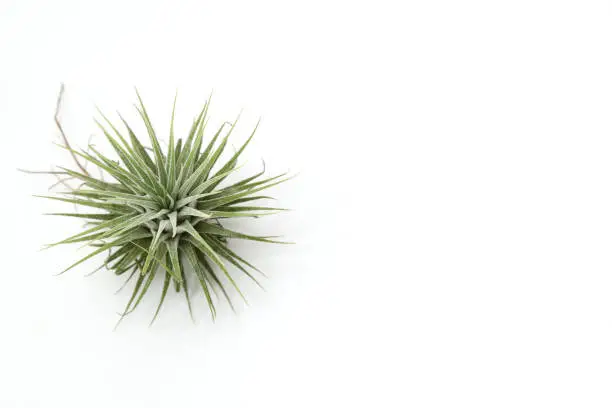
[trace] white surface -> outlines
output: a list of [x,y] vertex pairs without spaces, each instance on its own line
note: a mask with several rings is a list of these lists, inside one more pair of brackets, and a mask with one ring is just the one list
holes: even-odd
[[[5,407],[401,407],[610,407],[612,398],[612,9],[608,1],[344,1],[97,2],[0,1],[0,110],[2,142],[2,294],[0,298],[0,406]],[[131,112],[134,84],[140,88],[160,129],[166,126],[174,88],[179,88],[179,114],[186,123],[213,88],[215,120],[231,119],[242,107],[246,110],[238,138],[243,138],[260,115],[264,118],[254,146],[244,155],[256,167],[263,156],[272,172],[291,168],[301,176],[276,191],[280,204],[297,210],[255,227],[285,234],[299,245],[288,247],[244,245],[242,249],[270,275],[265,294],[245,284],[251,304],[234,316],[225,309],[214,326],[207,318],[202,298],[198,298],[197,325],[190,324],[182,299],[174,295],[151,330],[147,326],[157,299],[151,296],[115,333],[111,328],[129,293],[111,295],[121,281],[107,273],[83,278],[93,264],[57,278],[52,275],[76,257],[73,247],[37,253],[39,246],[78,230],[78,226],[39,215],[55,207],[29,195],[44,192],[52,180],[17,174],[15,167],[46,168],[54,162],[70,163],[51,143],[57,137],[51,117],[60,80],[67,84],[63,121],[74,142],[82,144],[95,132],[93,103],[108,111]]]

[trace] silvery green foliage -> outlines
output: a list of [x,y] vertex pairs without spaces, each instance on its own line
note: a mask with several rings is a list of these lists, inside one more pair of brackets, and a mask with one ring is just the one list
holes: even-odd
[[[147,130],[150,147],[145,147],[125,120],[121,118],[125,129],[120,131],[101,113],[106,125],[98,124],[120,160],[109,158],[92,146],[85,150],[76,150],[66,145],[78,164],[78,170],[63,168],[57,174],[79,180],[82,184],[79,188],[52,196],[43,197],[94,209],[88,213],[53,213],[57,215],[87,219],[88,229],[51,245],[84,243],[96,249],[65,269],[62,273],[99,254],[109,253],[99,269],[106,268],[118,275],[127,275],[129,280],[136,278],[132,295],[121,318],[134,310],[147,292],[156,275],[163,274],[164,282],[157,309],[152,321],[157,317],[171,283],[184,294],[191,314],[191,308],[186,273],[195,273],[213,318],[216,314],[214,293],[220,292],[231,305],[225,281],[242,295],[227,268],[231,265],[257,282],[250,271],[256,268],[229,248],[227,239],[244,239],[263,242],[280,242],[265,236],[253,236],[226,228],[222,222],[227,218],[258,217],[284,210],[252,203],[271,198],[256,194],[289,179],[285,174],[264,178],[264,171],[230,184],[224,184],[225,179],[237,170],[238,159],[252,138],[257,127],[243,145],[224,163],[218,163],[236,124],[225,123],[209,138],[204,137],[210,99],[198,115],[185,139],[175,138],[174,121],[176,98],[172,112],[168,148],[163,149],[139,94],[137,109]],[[78,160],[83,160],[99,168],[112,177],[112,182],[92,176]]]

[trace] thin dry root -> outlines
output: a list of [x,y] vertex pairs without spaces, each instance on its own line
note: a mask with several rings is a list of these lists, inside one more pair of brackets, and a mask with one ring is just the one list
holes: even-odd
[[64,91],[64,83],[61,83],[61,85],[57,100],[55,113],[54,118],[56,125],[60,132],[64,145],[70,153],[74,161],[78,167],[84,174],[88,176],[90,175],[86,169],[77,158],[69,143],[59,119],[59,115]]

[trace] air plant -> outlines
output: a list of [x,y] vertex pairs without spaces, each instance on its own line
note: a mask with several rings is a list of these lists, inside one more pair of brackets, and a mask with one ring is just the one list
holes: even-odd
[[[136,107],[146,129],[150,147],[143,144],[127,122],[119,115],[124,127],[121,131],[100,111],[104,123],[96,122],[119,160],[109,157],[90,144],[86,150],[71,148],[58,118],[62,87],[56,112],[56,122],[63,140],[61,146],[72,155],[77,168],[58,167],[53,173],[60,179],[58,183],[68,187],[67,179],[79,180],[80,186],[54,195],[38,196],[92,209],[87,212],[67,212],[50,214],[65,217],[75,217],[86,220],[86,230],[48,246],[79,243],[95,249],[63,270],[61,274],[100,254],[108,253],[96,271],[104,268],[127,277],[126,283],[136,278],[131,296],[118,323],[138,306],[157,275],[164,277],[158,305],[151,323],[156,320],[171,284],[184,294],[190,315],[192,311],[187,274],[195,274],[213,319],[217,316],[215,296],[219,291],[234,309],[227,289],[231,286],[245,299],[228,269],[230,265],[259,284],[251,271],[260,272],[253,265],[234,252],[228,245],[228,239],[242,239],[271,243],[285,243],[268,236],[255,236],[227,228],[223,223],[230,218],[257,217],[285,210],[253,203],[272,198],[257,194],[289,179],[286,173],[264,178],[265,168],[256,174],[230,183],[225,181],[238,170],[238,159],[252,139],[257,126],[245,142],[222,164],[220,160],[238,119],[232,123],[225,122],[209,137],[205,136],[210,98],[196,117],[185,140],[174,135],[176,96],[173,103],[167,149],[162,149],[160,137],[153,126],[141,97],[136,90],[139,103]],[[99,178],[89,172],[85,162],[101,169]]]

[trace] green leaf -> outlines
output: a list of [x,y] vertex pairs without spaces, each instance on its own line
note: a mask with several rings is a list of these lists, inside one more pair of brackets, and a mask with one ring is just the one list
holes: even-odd
[[198,217],[204,219],[211,218],[211,214],[200,211],[191,207],[184,207],[179,211],[178,215],[181,216],[191,216]]
[[[198,168],[194,174],[187,179],[183,184],[179,192],[179,197],[185,197],[188,193],[192,195],[199,195],[211,184],[235,171],[237,169],[233,169],[205,181],[192,190],[192,188],[198,180],[200,178],[199,173],[204,170]],[[207,192],[207,196],[212,194],[208,193]],[[207,163],[203,163],[202,167],[203,166]]]
[[156,211],[160,210],[159,204],[154,200],[146,196],[116,192],[83,189],[64,193],[63,194],[79,196],[100,200],[104,200],[107,202],[115,204],[132,204]]
[[238,212],[258,211],[269,212],[274,212],[291,211],[290,209],[284,208],[280,208],[260,206],[225,206],[221,207],[217,207],[215,211]]
[[107,210],[111,212],[115,212],[124,213],[133,212],[133,210],[115,204],[111,204],[102,202],[98,202],[89,200],[76,199],[60,197],[40,195],[34,195],[34,197],[50,199],[51,200],[61,201],[74,204],[95,208]]
[[253,189],[241,192],[227,195],[219,198],[206,200],[202,205],[201,209],[207,210],[233,202],[237,199],[239,199],[271,187],[278,184],[285,182],[292,178],[291,176],[273,183],[264,185]]
[[186,197],[178,201],[175,205],[175,209],[180,209],[187,205],[200,199],[211,195],[211,193],[202,193],[204,194],[199,194],[191,196]]
[[181,158],[181,162],[185,161],[192,151],[192,146],[193,140],[200,128],[202,127],[205,120],[210,103],[210,96],[203,108],[198,116],[194,122],[187,138],[183,149]]
[[160,221],[158,229],[155,234],[149,247],[141,273],[146,274],[151,266],[153,261],[155,260],[156,253],[161,241],[161,238],[165,228],[169,223],[168,219]]
[[[234,168],[240,155],[245,149],[252,139],[256,131],[259,126],[260,121],[259,120],[250,136],[240,148],[232,157],[216,174],[216,175],[224,173],[229,170]],[[224,180],[228,176],[225,176],[211,185],[207,191],[211,191],[213,189]],[[259,176],[256,175],[255,178]],[[264,170],[265,172],[265,165]]]
[[104,214],[102,213],[46,213],[45,215],[61,216],[70,217],[90,219],[99,220],[111,220],[117,217],[117,214],[109,213]]
[[256,241],[269,243],[288,244],[290,242],[277,241],[269,239],[271,238],[276,238],[273,236],[256,236],[245,234],[235,231],[224,228],[219,227],[210,223],[199,223],[197,226],[197,230],[199,233],[216,235],[229,238],[243,239]]
[[225,218],[248,217],[255,217],[255,218],[263,216],[276,214],[282,211],[277,210],[269,210],[262,212],[251,212],[245,211],[241,212],[237,211],[220,211],[214,210],[212,211],[208,211],[211,217],[216,218]]
[[219,256],[193,227],[188,223],[182,223],[183,227],[186,232],[190,235],[189,241],[198,249],[202,252],[214,262],[224,273],[232,285],[240,295],[246,303],[246,299],[227,270],[223,262]]
[[264,289],[257,279],[249,272],[232,256],[231,252],[227,251],[225,247],[221,244],[213,240],[209,239],[208,241],[213,249],[218,253],[224,258],[237,268],[250,278],[254,283],[262,289]]
[[143,161],[149,166],[151,170],[155,170],[155,165],[146,151],[144,147],[127,122],[119,112],[117,112],[120,119],[123,123],[125,127],[128,132],[132,149],[140,158]]
[[82,232],[71,236],[61,241],[49,245],[46,247],[50,247],[62,244],[73,243],[82,241],[74,241],[84,237],[89,236],[94,233],[105,229],[106,228],[111,228],[124,222],[132,219],[131,215],[127,214],[122,216],[103,222],[94,227]]
[[147,213],[134,217],[111,228],[105,232],[104,237],[110,237],[117,234],[120,234],[143,225],[148,221],[153,220],[162,216],[168,213],[168,210],[163,209],[155,213]]
[[[211,266],[208,262],[204,254],[200,253],[199,252],[198,256],[201,263],[204,267],[208,275],[222,292],[232,311],[236,312],[234,305],[223,284],[218,277]],[[247,303],[243,296],[243,300]]]
[[223,247],[223,251],[238,261],[256,271],[262,275],[262,276],[266,276],[262,271],[238,255],[230,249],[228,245],[224,245],[219,238],[220,237],[212,236],[208,236],[209,240],[216,242],[218,245]]
[[81,259],[59,273],[62,274],[66,272],[80,264],[96,255],[105,251],[111,248],[122,244],[142,237],[142,233],[138,234],[138,232],[134,232],[134,235],[125,236],[118,239],[112,242],[103,245],[99,248]]
[[[181,264],[182,289],[183,288],[190,316],[192,321],[195,323],[195,320],[193,314],[190,297],[189,293],[188,282],[188,281],[185,275],[185,269]],[[179,263],[180,263],[183,264],[182,263],[179,259]]]
[[144,280],[144,276],[140,275],[134,287],[131,298],[130,299],[126,306],[124,311],[121,315],[120,319],[119,320],[115,325],[115,329],[118,329],[117,328],[125,316],[129,313],[130,307],[132,304],[137,295]]
[[151,322],[150,321],[150,325],[152,325],[156,319],[161,309],[162,305],[164,301],[170,284],[171,278],[170,274],[166,273],[165,274],[165,278],[163,286],[162,291],[161,297],[157,308],[153,318]]
[[166,175],[164,165],[164,160],[160,145],[145,107],[141,97],[136,89],[136,93],[141,107],[137,109],[143,120],[147,129],[149,136],[150,140],[152,144],[155,157],[156,166],[158,171],[158,175],[163,185],[166,185],[167,176]]
[[[246,197],[233,200],[232,201],[228,203],[223,205],[223,207],[232,206],[243,203],[252,201],[263,200],[274,200],[274,198],[269,196],[253,196],[249,197]],[[222,207],[218,207],[216,208],[220,208]]]
[[115,293],[116,294],[118,294],[131,280],[135,275],[139,266],[135,265],[127,279],[124,282]]
[[178,237],[168,241],[165,243],[171,260],[171,273],[176,282],[182,282],[182,275],[178,251],[178,245],[179,239]]
[[183,251],[197,276],[201,286],[206,298],[208,306],[210,310],[213,321],[216,316],[216,309],[212,300],[208,286],[207,280],[204,272],[202,269],[203,267],[200,262],[194,249],[189,243],[183,246]]
[[172,229],[172,235],[173,239],[176,235],[177,231],[177,214],[176,210],[168,214],[168,218],[170,222]]
[[176,174],[175,144],[174,125],[176,103],[178,92],[177,92],[174,99],[170,127],[170,138],[168,148],[167,156],[166,171],[168,175],[168,179],[167,190],[172,191],[175,182]]
[[177,167],[181,162],[180,159],[181,155],[182,145],[182,139],[178,139],[176,146],[175,153]]
[[147,275],[147,279],[144,286],[132,308],[128,313],[133,311],[138,306],[145,294],[148,290],[156,275],[157,269],[158,268],[153,268]]

